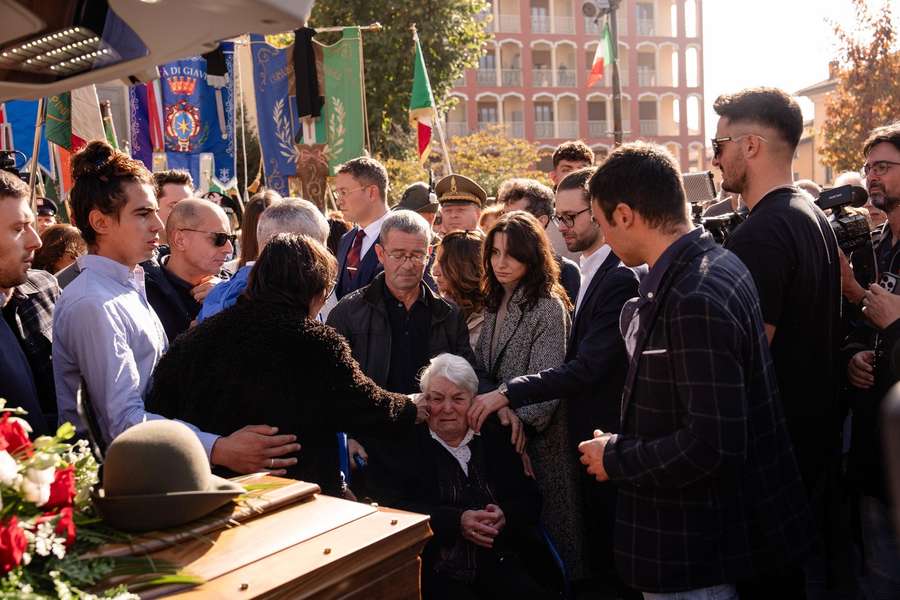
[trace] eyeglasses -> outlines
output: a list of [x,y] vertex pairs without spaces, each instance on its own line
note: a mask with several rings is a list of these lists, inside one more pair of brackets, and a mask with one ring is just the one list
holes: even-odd
[[335,198],[339,200],[354,192],[362,190],[368,187],[373,184],[370,184],[347,190],[349,189],[338,188],[334,190],[334,194]]
[[763,142],[767,142],[768,140],[756,134],[749,133],[734,137],[730,136],[727,136],[715,138],[711,138],[711,143],[713,151],[713,157],[717,159],[720,155],[722,150],[722,144],[730,141],[734,142],[749,136],[754,136],[758,138]]
[[228,242],[230,242],[232,246],[235,246],[237,236],[235,235],[224,232],[214,232],[192,229],[186,228],[182,228],[181,231],[188,231],[202,233],[213,236],[212,239],[214,247],[222,247]]
[[427,254],[405,254],[397,252],[387,252],[387,256],[393,260],[403,264],[408,261],[415,265],[423,265],[427,262],[428,256]]
[[891,166],[900,165],[900,162],[883,160],[881,161],[876,161],[870,164],[864,164],[860,171],[861,175],[865,177],[872,173],[877,176],[882,176],[889,170]]
[[590,206],[588,208],[582,210],[571,214],[559,213],[554,214],[552,218],[558,224],[564,225],[568,228],[573,228],[575,221],[579,215],[591,210]]

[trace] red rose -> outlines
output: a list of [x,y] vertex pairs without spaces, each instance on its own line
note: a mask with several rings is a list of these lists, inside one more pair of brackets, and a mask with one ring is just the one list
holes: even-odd
[[69,547],[74,543],[76,536],[76,528],[74,520],[73,511],[72,507],[66,507],[61,510],[59,514],[60,517],[55,528],[55,532],[59,537],[64,537],[66,546]]
[[65,468],[58,468],[55,473],[55,479],[50,488],[50,494],[49,499],[43,508],[48,510],[71,505],[75,495],[75,479],[73,466],[69,466]]
[[6,412],[0,420],[0,435],[4,440],[5,448],[10,454],[14,454],[20,451],[24,452],[26,456],[30,457],[33,453],[32,445],[27,433],[19,422],[10,420],[10,413]]
[[19,527],[17,517],[13,516],[4,524],[0,525],[0,570],[4,574],[21,564],[22,556],[27,546],[27,541],[24,531]]

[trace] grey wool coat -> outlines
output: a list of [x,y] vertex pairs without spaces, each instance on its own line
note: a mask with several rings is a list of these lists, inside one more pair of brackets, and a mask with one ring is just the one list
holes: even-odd
[[[566,564],[576,578],[585,574],[582,558],[584,528],[581,510],[582,505],[578,484],[578,465],[571,450],[566,447],[569,442],[567,405],[557,399],[518,408],[515,412],[523,422],[538,432],[529,439],[526,449],[531,459],[538,485],[543,497],[541,521],[553,539]],[[493,376],[497,384],[522,375],[531,374],[561,365],[564,360],[571,319],[561,301],[555,298],[541,298],[531,310],[523,310],[523,293],[520,287],[510,300],[506,319],[497,330],[497,313],[485,310],[485,321],[475,349],[477,366]],[[492,339],[495,334],[500,336],[492,354]]]

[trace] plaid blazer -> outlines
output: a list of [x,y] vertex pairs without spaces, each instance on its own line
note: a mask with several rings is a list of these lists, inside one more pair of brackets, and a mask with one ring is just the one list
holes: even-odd
[[776,379],[763,326],[757,291],[750,273],[734,254],[716,245],[707,233],[683,248],[665,273],[656,292],[639,311],[640,325],[623,393],[620,434],[607,444],[603,466],[619,488],[614,548],[617,567],[626,584],[643,591],[668,592],[693,589],[754,578],[802,559],[813,536],[808,505],[778,396]]

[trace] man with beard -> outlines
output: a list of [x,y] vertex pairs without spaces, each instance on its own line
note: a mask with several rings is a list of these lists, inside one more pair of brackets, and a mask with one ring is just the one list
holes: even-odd
[[[735,253],[748,268],[758,288],[766,335],[770,345],[781,398],[793,448],[810,501],[820,539],[814,557],[804,568],[808,591],[832,588],[841,576],[848,574],[847,556],[833,556],[831,552],[846,552],[849,545],[840,540],[840,519],[831,514],[838,494],[835,488],[840,465],[842,416],[838,406],[839,381],[837,374],[841,295],[839,249],[826,215],[792,181],[792,159],[803,129],[803,118],[797,102],[780,89],[755,88],[717,98],[713,107],[720,117],[713,143],[714,163],[722,172],[724,191],[740,194],[750,212],[745,222],[731,235],[725,247]],[[802,580],[802,573],[785,573],[787,578]]]
[[[28,189],[18,178],[4,171],[0,171],[0,308],[4,307],[10,300],[16,287],[26,283],[34,252],[41,247],[41,242],[35,227],[35,218],[28,204]],[[37,386],[28,360],[14,332],[5,319],[0,316],[0,398],[5,398],[8,407],[20,407],[29,412],[25,417],[37,436],[49,432],[39,405]]]
[[[587,184],[595,169],[588,167],[570,173],[559,182],[556,192],[555,220],[558,224],[569,252],[580,252],[581,280],[565,362],[558,367],[515,378],[496,390],[476,397],[470,412],[470,424],[478,431],[489,414],[510,404],[513,408],[563,397],[568,403],[570,447],[574,453],[579,441],[590,438],[594,427],[613,432],[619,430],[619,407],[627,366],[624,343],[619,331],[619,318],[623,305],[637,294],[639,281],[635,271],[625,266],[609,247],[597,223],[593,220]],[[607,483],[600,484],[583,472],[582,487],[588,533],[591,575],[599,581],[612,581],[622,596],[624,592],[614,569],[610,543],[616,506],[615,488]]]
[[[897,336],[893,333],[900,324],[893,324],[894,318],[878,318],[879,305],[894,299],[880,286],[874,284],[866,292],[845,268],[845,296],[852,302],[860,302],[862,313],[876,328],[860,325],[852,333],[844,355],[852,355],[847,368],[848,378],[855,392],[851,400],[853,413],[851,447],[847,474],[859,492],[860,523],[865,560],[861,585],[869,597],[900,597],[900,546],[891,526],[891,501],[886,488],[880,417],[882,400],[897,378],[891,368],[887,345],[883,351],[873,342],[880,336],[882,341]],[[900,121],[872,131],[864,146],[865,163],[863,167],[870,200],[874,206],[887,214],[880,241],[875,249],[878,278],[885,273],[900,274],[900,177]]]

